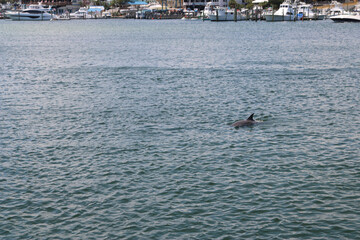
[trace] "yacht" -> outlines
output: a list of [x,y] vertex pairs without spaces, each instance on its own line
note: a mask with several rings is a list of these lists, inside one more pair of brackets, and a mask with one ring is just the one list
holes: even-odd
[[52,11],[51,8],[44,8],[43,6],[39,4],[40,5],[29,5],[29,7],[23,10],[18,12],[14,11],[8,12],[6,14],[7,17],[14,21],[50,21],[53,17]]
[[313,11],[313,8],[311,4],[300,3],[297,7],[297,12],[298,20],[324,20],[326,15],[324,14],[320,14],[316,12]]
[[334,6],[329,10],[329,14],[327,15],[332,16],[346,14],[348,14],[348,12],[344,10],[344,7],[343,9],[342,4],[336,1],[332,1],[330,5],[330,6]]
[[265,14],[265,17],[266,21],[270,22],[277,21],[294,21],[295,19],[294,11],[293,7],[289,1],[286,1],[281,4],[279,9],[276,12],[270,13]]
[[235,9],[229,9],[225,7],[216,7],[208,16],[211,21],[238,21],[247,20],[247,17],[243,14],[242,14],[240,10],[237,10],[235,13]]
[[205,19],[209,20],[209,16],[212,12],[213,10],[214,12],[215,7],[219,5],[218,4],[214,2],[210,1],[212,2],[208,2],[205,7],[203,11],[204,19]]
[[336,16],[332,16],[329,18],[335,22],[360,22],[360,13],[358,12],[354,12],[354,13],[335,15]]
[[88,13],[88,9],[84,7],[81,7],[79,10],[73,13],[70,13],[70,18],[73,19],[89,19],[93,18],[93,15],[92,15]]

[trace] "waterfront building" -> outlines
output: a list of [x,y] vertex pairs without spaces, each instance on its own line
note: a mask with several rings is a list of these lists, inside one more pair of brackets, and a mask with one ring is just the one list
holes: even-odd
[[[184,8],[188,8],[193,9],[197,8],[198,9],[203,10],[207,3],[211,2],[213,6],[226,7],[228,7],[230,0],[209,0],[183,0],[183,4]],[[237,0],[235,1],[239,4],[244,4],[245,2],[245,0]]]
[[[72,4],[72,0],[22,0],[21,3],[26,5],[35,4],[41,3],[41,4],[45,5],[49,5],[57,7],[63,6],[70,5]],[[77,1],[79,0],[74,0]]]
[[164,9],[171,8],[182,8],[183,4],[182,6],[182,0],[160,0],[158,1],[160,5],[162,5]]

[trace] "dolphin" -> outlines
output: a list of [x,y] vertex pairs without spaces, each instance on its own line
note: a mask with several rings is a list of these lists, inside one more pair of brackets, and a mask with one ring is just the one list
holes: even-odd
[[252,114],[245,120],[236,121],[236,122],[231,125],[232,126],[236,128],[247,126],[251,126],[257,123],[258,122],[253,119],[254,113]]

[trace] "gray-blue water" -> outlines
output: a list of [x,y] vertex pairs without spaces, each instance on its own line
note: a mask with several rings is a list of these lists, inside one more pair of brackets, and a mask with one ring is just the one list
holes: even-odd
[[[219,23],[196,21],[164,21],[119,20],[24,22],[0,21],[0,238],[5,239],[333,239],[357,239],[360,235],[360,40],[359,24],[337,24],[330,21],[274,23],[258,22]],[[247,118],[252,112],[261,123],[254,126],[236,129],[229,125],[237,120]]]

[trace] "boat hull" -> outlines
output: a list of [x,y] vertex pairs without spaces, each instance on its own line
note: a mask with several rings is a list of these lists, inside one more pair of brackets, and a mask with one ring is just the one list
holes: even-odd
[[308,16],[304,15],[302,17],[299,13],[297,16],[297,20],[323,20],[325,19],[325,15],[314,15],[316,14]]
[[326,16],[327,15],[322,15],[318,14],[320,15],[314,15],[307,18],[310,20],[324,20]]
[[[223,14],[216,16],[216,14],[209,14],[209,19],[212,21],[235,21],[235,18],[234,13],[227,13]],[[247,20],[245,16],[244,16],[239,13],[236,17],[236,21],[242,21]]]
[[96,17],[88,14],[78,15],[74,15],[70,14],[70,19],[92,19]]
[[7,16],[8,17],[12,20],[15,21],[49,21],[52,19],[52,15],[48,13],[36,14],[18,13],[8,13]]
[[335,22],[360,22],[360,15],[336,15],[338,16],[333,16],[329,18]]
[[270,22],[281,21],[294,21],[294,15],[276,15],[268,14],[270,15],[265,15],[265,17],[266,21]]

